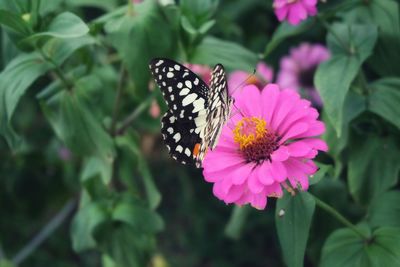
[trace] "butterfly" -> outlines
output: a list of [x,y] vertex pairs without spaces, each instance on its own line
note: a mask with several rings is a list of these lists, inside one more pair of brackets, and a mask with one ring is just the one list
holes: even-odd
[[194,164],[197,168],[201,167],[208,148],[214,149],[217,143],[223,127],[230,116],[233,99],[229,96],[225,71],[221,64],[217,64],[213,69],[209,86],[199,77],[186,67],[172,60],[164,58],[156,58],[150,61],[149,67],[156,82],[160,88],[167,105],[168,109],[161,121],[161,132],[166,146],[171,156],[176,160],[184,164]]

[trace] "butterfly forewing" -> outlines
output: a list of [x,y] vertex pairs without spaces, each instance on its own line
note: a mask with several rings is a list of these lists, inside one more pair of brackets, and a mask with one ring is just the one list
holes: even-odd
[[205,115],[208,104],[208,86],[194,73],[184,66],[174,61],[167,59],[162,59],[156,58],[151,61],[149,66],[153,76],[158,85],[169,108],[178,119],[187,119],[191,120],[200,115]]

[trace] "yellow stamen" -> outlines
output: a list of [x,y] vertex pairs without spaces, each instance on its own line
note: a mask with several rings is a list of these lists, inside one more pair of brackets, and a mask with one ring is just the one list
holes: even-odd
[[234,136],[234,141],[239,144],[240,149],[245,148],[252,144],[261,138],[268,132],[266,128],[266,121],[262,119],[255,117],[249,118],[244,118],[238,122],[233,132]]

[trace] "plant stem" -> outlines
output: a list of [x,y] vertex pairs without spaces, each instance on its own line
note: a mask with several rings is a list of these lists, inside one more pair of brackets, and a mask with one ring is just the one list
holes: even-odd
[[42,48],[37,48],[37,49],[44,59],[48,62],[54,66],[54,72],[59,79],[61,80],[65,87],[68,91],[72,91],[73,86],[67,79],[63,73],[61,69],[58,65],[53,59],[46,55]]
[[72,199],[67,202],[59,212],[45,225],[37,235],[33,237],[33,239],[29,241],[27,245],[21,249],[13,259],[12,261],[14,265],[19,265],[43,243],[64,221],[68,216],[72,212],[76,205],[76,199]]
[[358,228],[347,219],[331,206],[321,200],[314,195],[312,195],[314,198],[317,206],[324,210],[334,217],[340,222],[349,228],[353,231],[363,239],[365,240],[369,240],[371,238],[370,237],[361,232]]
[[121,127],[117,129],[114,135],[120,135],[124,133],[124,132],[132,123],[138,116],[142,114],[142,113],[151,103],[155,96],[158,92],[157,89],[154,89],[154,90],[151,95],[150,95],[125,119],[122,123]]
[[122,90],[124,78],[125,70],[124,71],[124,66],[121,62],[121,65],[119,73],[119,80],[118,82],[116,95],[114,105],[113,111],[111,124],[110,128],[110,132],[111,134],[115,132],[116,125],[119,109],[120,102],[122,94]]

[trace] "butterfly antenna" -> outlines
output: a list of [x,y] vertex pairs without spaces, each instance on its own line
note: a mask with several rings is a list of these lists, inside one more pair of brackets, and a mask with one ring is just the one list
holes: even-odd
[[252,77],[256,75],[256,69],[253,69],[253,70],[252,74],[248,75],[246,79],[239,84],[239,85],[234,88],[231,94],[232,96],[239,88],[243,87],[243,85],[247,83]]

